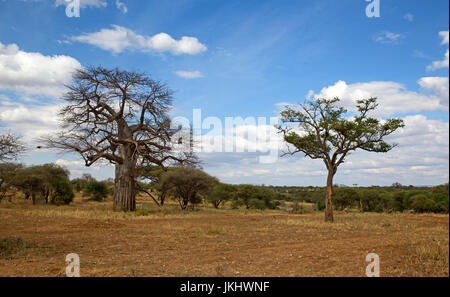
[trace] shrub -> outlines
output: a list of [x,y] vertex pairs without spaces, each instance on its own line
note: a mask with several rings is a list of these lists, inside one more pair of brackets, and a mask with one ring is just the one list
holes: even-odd
[[55,183],[55,187],[54,192],[53,192],[51,201],[55,204],[70,204],[73,200],[74,196],[74,192],[73,191],[72,186],[68,181],[62,180]]
[[108,196],[108,188],[106,184],[101,182],[96,181],[94,180],[95,181],[90,181],[86,186],[86,188],[83,193],[83,196],[88,196],[92,200],[98,201],[102,201],[104,199]]
[[319,211],[323,211],[325,208],[325,201],[321,200],[318,200],[316,203],[317,210]]
[[414,210],[415,211],[420,213],[427,212],[431,212],[435,211],[438,207],[438,206],[435,201],[428,197],[424,194],[418,194],[411,197],[411,201],[412,201],[411,205]]
[[250,199],[248,203],[250,208],[255,209],[264,210],[266,208],[266,204],[265,201],[257,199]]

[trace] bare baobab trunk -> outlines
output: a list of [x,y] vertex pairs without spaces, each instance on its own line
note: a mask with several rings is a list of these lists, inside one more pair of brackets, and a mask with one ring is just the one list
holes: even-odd
[[335,173],[334,173],[332,169],[328,171],[327,186],[326,192],[325,207],[325,221],[328,222],[332,222],[334,221],[333,210],[332,200],[333,194],[333,178]]
[[122,158],[124,162],[116,164],[115,173],[114,210],[134,211],[136,207],[136,202],[135,197],[136,193],[135,186],[135,176],[136,158],[134,152],[134,145],[130,144],[120,145],[119,151]]

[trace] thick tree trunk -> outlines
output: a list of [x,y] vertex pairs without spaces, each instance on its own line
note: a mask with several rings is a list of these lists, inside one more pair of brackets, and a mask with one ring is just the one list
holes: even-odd
[[329,170],[328,174],[327,183],[326,195],[325,204],[325,221],[328,222],[334,222],[333,209],[332,199],[333,195],[333,180],[334,174],[333,172]]
[[136,202],[135,197],[136,193],[135,186],[135,174],[136,160],[133,156],[133,152],[132,147],[128,146],[124,146],[120,148],[122,157],[124,161],[122,164],[116,164],[115,173],[115,180],[114,203],[114,210],[135,211],[136,207]]

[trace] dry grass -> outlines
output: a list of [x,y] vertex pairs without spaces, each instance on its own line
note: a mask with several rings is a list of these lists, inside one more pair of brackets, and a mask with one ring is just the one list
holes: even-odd
[[110,201],[100,203],[85,201],[78,197],[72,205],[66,206],[36,205],[22,199],[14,199],[13,203],[5,202],[0,203],[0,276],[63,276],[65,269],[65,254],[78,253],[81,259],[81,276],[364,276],[367,253],[374,252],[380,255],[382,276],[449,276],[449,215],[380,214],[337,213],[335,224],[323,223],[323,213],[310,213],[302,215],[288,214],[278,211],[219,210],[201,206],[195,211],[181,211],[177,205],[170,205],[160,208],[142,199],[144,212],[140,215],[112,211]]

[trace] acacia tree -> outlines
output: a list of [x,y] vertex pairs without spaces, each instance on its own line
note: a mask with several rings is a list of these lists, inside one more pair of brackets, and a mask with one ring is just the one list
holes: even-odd
[[[325,221],[334,222],[332,202],[333,190],[333,179],[339,166],[351,152],[359,149],[371,152],[388,152],[398,144],[389,144],[382,139],[400,128],[405,126],[401,119],[394,118],[383,121],[370,117],[369,113],[377,108],[377,98],[358,100],[356,105],[357,113],[351,118],[346,118],[347,112],[345,108],[338,106],[339,98],[333,99],[318,99],[300,105],[300,109],[287,108],[281,112],[281,120],[284,125],[276,127],[283,135],[286,142],[292,145],[293,149],[289,149],[285,154],[293,155],[300,152],[313,159],[322,159],[328,171],[325,205]],[[297,125],[301,132],[297,132],[293,130],[292,124]]]
[[217,183],[209,194],[208,197],[209,202],[211,202],[215,208],[218,208],[226,202],[231,200],[234,196],[235,191],[235,187],[232,185],[220,183]]
[[6,196],[10,200],[12,197],[12,195],[7,195],[7,192],[13,188],[13,186],[12,181],[13,181],[18,170],[22,168],[22,164],[8,163],[0,163],[0,203]]
[[20,139],[20,137],[8,132],[8,133],[0,135],[0,161],[5,161],[17,159],[20,154],[21,154],[25,151],[25,147],[22,143]]
[[211,176],[200,169],[190,166],[186,166],[182,167],[174,168],[173,169],[164,173],[161,178],[161,183],[166,184],[168,189],[178,201],[181,209],[186,209],[189,203],[193,205],[201,201],[199,198],[199,194],[206,197],[218,182],[217,178]]
[[[167,167],[163,168],[159,166],[150,165],[152,166],[147,166],[137,168],[137,178],[141,181],[137,183],[137,191],[143,193],[144,193],[148,196],[160,207],[164,206],[167,194],[169,187],[168,183],[162,183],[162,176],[167,172],[176,169],[176,167]],[[159,193],[157,199],[152,192],[154,189]]]
[[137,166],[154,165],[162,166],[171,161],[184,162],[183,153],[175,154],[173,148],[171,136],[177,132],[170,128],[170,120],[167,114],[172,102],[172,91],[163,83],[154,80],[143,73],[124,71],[117,69],[106,69],[102,67],[89,67],[91,68],[77,70],[64,98],[69,103],[60,111],[59,116],[63,123],[63,131],[54,137],[50,136],[42,139],[47,147],[79,153],[84,160],[87,167],[103,159],[115,165],[114,209],[121,209],[125,211],[135,211],[135,173]]

